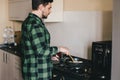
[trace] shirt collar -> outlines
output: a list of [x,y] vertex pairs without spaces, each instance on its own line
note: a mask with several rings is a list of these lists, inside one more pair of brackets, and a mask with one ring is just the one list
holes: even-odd
[[42,22],[43,26],[44,24],[44,23],[42,19],[35,14],[31,13],[28,13],[30,14],[28,15],[33,17],[34,15],[35,18],[41,22]]

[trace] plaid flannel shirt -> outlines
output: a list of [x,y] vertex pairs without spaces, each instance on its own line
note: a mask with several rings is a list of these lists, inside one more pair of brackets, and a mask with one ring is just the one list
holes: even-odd
[[40,18],[36,15],[31,13],[29,13],[28,17],[26,19],[23,23],[22,26],[21,48],[22,58],[21,56],[22,60],[22,66],[23,76],[24,80],[47,80],[51,79],[52,75],[52,65],[53,67],[51,60],[51,56],[57,53],[58,52],[58,48],[55,46],[51,46],[50,48],[50,35],[44,24]]

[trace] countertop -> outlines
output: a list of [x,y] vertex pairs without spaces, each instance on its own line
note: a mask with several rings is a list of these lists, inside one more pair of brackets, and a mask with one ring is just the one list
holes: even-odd
[[20,57],[21,56],[19,47],[17,46],[9,46],[5,44],[0,44],[0,49],[8,52],[15,55]]

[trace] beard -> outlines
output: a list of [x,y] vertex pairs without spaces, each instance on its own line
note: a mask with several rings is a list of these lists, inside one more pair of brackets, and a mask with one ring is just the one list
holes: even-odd
[[42,16],[43,19],[47,19],[47,16],[43,15]]
[[48,19],[47,18],[50,13],[46,14],[43,10],[42,15],[43,20],[44,19]]

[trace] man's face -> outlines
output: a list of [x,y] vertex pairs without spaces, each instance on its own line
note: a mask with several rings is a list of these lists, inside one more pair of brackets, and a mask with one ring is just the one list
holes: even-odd
[[42,18],[46,19],[51,12],[52,4],[51,3],[47,3],[49,4],[45,6],[42,12]]

